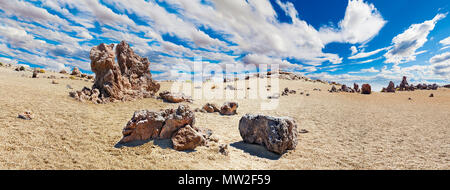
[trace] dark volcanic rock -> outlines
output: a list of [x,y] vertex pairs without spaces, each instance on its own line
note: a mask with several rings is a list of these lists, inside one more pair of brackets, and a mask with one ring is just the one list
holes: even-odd
[[363,84],[361,88],[361,94],[371,94],[371,86],[368,84]]
[[286,117],[275,117],[260,115],[256,115],[246,114],[240,119],[239,126],[240,135],[246,143],[250,143],[259,144],[264,146],[270,151],[282,154],[289,150],[295,149],[297,142],[297,127],[296,123],[292,118]]

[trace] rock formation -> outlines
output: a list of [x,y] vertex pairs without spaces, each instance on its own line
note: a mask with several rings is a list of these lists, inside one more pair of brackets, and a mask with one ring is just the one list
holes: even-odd
[[405,91],[409,89],[409,87],[406,76],[403,76],[402,81],[400,84],[399,89],[399,91]]
[[168,102],[173,103],[187,102],[191,102],[193,101],[191,97],[187,96],[182,93],[172,93],[168,91],[164,91],[160,93],[159,94],[160,98]]
[[354,84],[354,88],[355,92],[359,92],[358,93],[360,92],[359,85],[355,83]]
[[337,92],[337,88],[333,85],[331,89],[330,88],[329,92]]
[[[116,46],[116,52],[113,52],[114,44],[107,45],[103,43],[91,49],[90,53],[91,65],[91,69],[95,74],[94,84],[91,89],[99,91],[98,97],[101,103],[117,101],[127,101],[139,98],[144,98],[153,97],[155,93],[159,90],[160,85],[151,78],[149,67],[150,63],[147,58],[143,58],[135,54],[128,44],[124,40]],[[73,69],[72,75],[82,76],[77,67]],[[94,93],[88,93],[83,95],[85,96]],[[114,61],[117,55],[117,63]],[[74,98],[81,99],[76,97]]]
[[225,102],[223,106],[220,109],[220,114],[225,115],[233,115],[237,114],[238,103],[234,102]]
[[144,110],[136,111],[131,119],[124,128],[122,132],[123,136],[119,143],[124,143],[141,140],[156,139],[171,139],[176,150],[184,150],[193,149],[200,145],[204,145],[212,133],[210,130],[205,130],[194,127],[195,121],[195,115],[189,108],[187,105],[181,105],[176,109],[169,109],[158,111],[154,111]]
[[392,81],[390,81],[388,86],[386,87],[388,88],[383,88],[383,92],[388,92],[395,93],[396,90],[395,85]]
[[270,151],[275,152],[279,154],[283,154],[287,150],[295,149],[297,142],[297,127],[296,123],[292,118],[286,117],[273,117],[269,116],[259,115],[246,114],[240,119],[239,124],[239,128],[240,134],[244,142],[249,143],[259,144],[264,146]]
[[368,84],[363,84],[361,88],[361,94],[371,94],[371,86]]

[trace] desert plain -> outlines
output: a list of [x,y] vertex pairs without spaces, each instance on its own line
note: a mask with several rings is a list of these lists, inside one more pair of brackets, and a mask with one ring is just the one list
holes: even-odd
[[[70,79],[67,75],[51,72],[41,73],[39,78],[31,78],[33,72],[25,71],[17,72],[10,68],[0,67],[0,169],[217,169],[221,170],[250,169],[286,169],[290,170],[307,169],[450,169],[450,89],[422,90],[388,93],[373,92],[369,95],[354,93],[329,93],[330,84],[300,80],[279,80],[279,93],[287,86],[298,93],[279,97],[277,108],[270,110],[260,110],[261,102],[268,99],[252,99],[247,97],[231,100],[239,103],[237,115],[225,116],[215,113],[195,112],[196,126],[211,129],[218,142],[211,142],[206,146],[200,146],[192,151],[175,151],[169,140],[152,140],[133,146],[125,146],[117,144],[122,137],[122,130],[135,111],[143,109],[156,110],[176,107],[181,104],[187,104],[191,109],[200,108],[207,103],[223,104],[228,99],[212,97],[197,98],[191,103],[167,103],[155,98],[146,98],[133,101],[98,104],[77,101],[69,96],[69,92],[92,86],[92,80]],[[244,143],[239,133],[238,124],[241,117],[247,113],[257,113],[275,116],[289,116],[296,120],[298,127],[298,144],[296,148],[280,155],[267,151],[263,146]],[[32,120],[18,119],[18,114],[30,110],[35,115]],[[161,91],[172,89],[173,82],[160,81]],[[223,155],[218,152],[220,144],[228,144],[229,155]],[[235,91],[245,91],[247,88],[239,88]],[[52,84],[52,80],[56,80],[59,84]],[[51,75],[57,79],[47,79]],[[434,93],[434,97],[429,97],[430,93]]]

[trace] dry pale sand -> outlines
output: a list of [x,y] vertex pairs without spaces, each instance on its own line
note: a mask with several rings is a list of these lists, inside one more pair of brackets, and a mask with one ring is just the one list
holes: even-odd
[[[29,78],[32,72],[16,72],[0,66],[0,169],[450,169],[450,89],[440,89],[436,91],[421,91],[392,93],[376,93],[369,95],[342,93],[328,93],[329,85],[310,82],[280,80],[280,91],[285,87],[310,94],[310,96],[297,94],[280,97],[278,109],[267,111],[260,110],[261,101],[247,98],[235,100],[239,103],[238,116],[222,116],[216,113],[196,113],[196,125],[212,129],[215,137],[219,139],[219,143],[210,143],[209,147],[197,147],[196,151],[188,152],[173,151],[169,140],[153,140],[139,146],[115,146],[122,136],[121,130],[137,109],[153,109],[176,108],[178,104],[165,103],[157,99],[144,99],[131,102],[123,102],[100,105],[78,102],[68,96],[67,83],[77,90],[85,86],[90,87],[93,83],[79,80],[59,79],[60,74],[48,73],[57,76],[59,84],[51,84],[51,79],[42,78],[36,79]],[[306,129],[310,133],[299,133],[299,140],[297,148],[281,156],[268,152],[261,146],[242,143],[238,128],[239,120],[244,113],[260,113],[277,116],[289,116],[296,119],[299,129]],[[221,99],[206,100],[202,98],[189,105],[193,110],[209,101],[220,105],[227,100]],[[30,109],[36,117],[32,120],[18,119],[16,115]],[[218,153],[218,145],[222,143],[229,144],[230,155],[224,156]],[[161,82],[162,89],[171,89],[171,83]],[[434,93],[434,98],[428,98],[429,93]],[[322,91],[312,91],[319,87]]]

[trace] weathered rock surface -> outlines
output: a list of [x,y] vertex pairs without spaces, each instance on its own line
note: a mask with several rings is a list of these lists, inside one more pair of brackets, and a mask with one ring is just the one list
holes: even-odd
[[360,92],[359,85],[355,83],[354,84],[354,88],[352,89],[356,90],[354,91],[359,93]]
[[194,129],[190,125],[186,125],[178,130],[171,138],[174,150],[180,150],[178,151],[187,150],[192,150],[196,148],[197,146],[204,145],[206,144],[206,140],[202,134]]
[[164,100],[171,103],[189,102],[191,102],[193,101],[191,97],[187,96],[182,93],[172,93],[168,91],[164,91],[160,93],[159,92],[159,96]]
[[363,84],[361,88],[361,94],[371,94],[371,86],[368,84]]
[[198,128],[194,126],[195,122],[195,115],[189,108],[187,105],[181,105],[176,109],[169,109],[158,111],[154,111],[144,110],[136,111],[131,119],[124,128],[122,132],[123,136],[119,143],[126,143],[134,141],[154,139],[171,139],[174,149],[179,150],[191,150],[196,148],[197,146],[206,145],[210,138],[212,131],[208,129]]
[[[98,89],[99,93],[97,98],[91,98],[94,99],[99,99],[102,103],[118,101],[127,101],[136,99],[153,97],[155,93],[159,90],[160,85],[151,78],[149,67],[150,63],[147,58],[143,58],[135,54],[128,44],[124,40],[116,46],[116,52],[113,51],[114,47],[114,44],[107,45],[103,43],[91,49],[90,53],[91,65],[91,69],[95,74],[94,84],[92,87],[93,90]],[[79,68],[74,68],[72,75],[82,76],[78,69]],[[117,55],[117,63],[114,61]]]
[[225,102],[223,106],[220,109],[220,114],[225,115],[233,115],[237,114],[238,103],[234,102]]
[[259,115],[246,114],[240,119],[239,124],[239,128],[240,134],[244,141],[244,142],[248,143],[259,144],[265,146],[268,150],[279,154],[283,154],[288,150],[294,149],[297,145],[297,125],[295,121],[291,118],[287,117],[273,117],[269,116]]
[[220,111],[215,104],[209,103],[208,103],[204,105],[202,109],[203,109],[207,112],[209,113],[218,112]]
[[124,128],[122,132],[124,136],[120,142],[124,143],[138,140],[157,139],[164,139],[171,138],[176,131],[181,128],[187,125],[193,126],[195,122],[195,118],[194,113],[190,110],[188,106],[184,105],[180,105],[177,109],[168,109],[160,111],[154,111],[144,110],[136,111],[131,119]]

